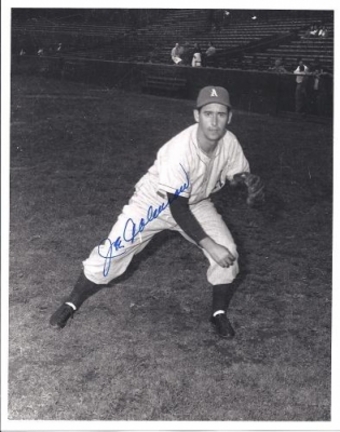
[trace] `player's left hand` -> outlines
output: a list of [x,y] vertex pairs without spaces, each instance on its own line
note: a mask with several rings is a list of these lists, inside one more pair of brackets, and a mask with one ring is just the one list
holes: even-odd
[[227,268],[233,265],[236,258],[230,251],[228,248],[217,243],[210,237],[206,237],[201,240],[199,244],[204,248],[217,264],[224,268]]
[[247,188],[248,193],[247,200],[247,204],[251,206],[257,206],[263,204],[265,200],[265,190],[264,184],[262,180],[258,175],[252,174],[248,172],[245,172],[234,175],[233,181],[237,184],[245,184]]

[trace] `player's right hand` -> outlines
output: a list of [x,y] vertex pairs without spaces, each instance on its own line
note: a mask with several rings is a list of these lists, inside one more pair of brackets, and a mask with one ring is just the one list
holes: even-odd
[[200,244],[209,254],[217,264],[224,268],[232,266],[236,259],[229,250],[228,248],[217,243],[213,240],[208,237],[202,240],[201,240]]

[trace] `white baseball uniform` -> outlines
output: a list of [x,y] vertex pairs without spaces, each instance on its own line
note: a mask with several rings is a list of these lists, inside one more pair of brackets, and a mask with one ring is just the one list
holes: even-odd
[[[85,277],[96,284],[106,284],[125,272],[134,255],[142,251],[155,234],[165,229],[178,231],[188,240],[196,244],[179,226],[172,216],[168,200],[167,193],[179,195],[189,199],[189,208],[207,235],[217,243],[228,248],[237,259],[237,251],[231,233],[211,202],[210,195],[223,187],[227,180],[231,181],[235,174],[242,172],[249,172],[249,164],[235,135],[228,130],[220,140],[213,155],[209,158],[199,147],[197,141],[197,134],[198,124],[194,124],[181,132],[160,148],[155,161],[148,171],[135,186],[135,192],[123,209],[107,238],[101,244],[94,248],[89,257],[83,262]],[[209,267],[207,271],[207,279],[213,285],[231,283],[239,272],[237,260],[229,268],[223,268],[216,263],[202,247],[203,252],[209,261]]]
[[202,57],[200,52],[196,52],[193,54],[192,63],[192,67],[200,67],[202,64]]

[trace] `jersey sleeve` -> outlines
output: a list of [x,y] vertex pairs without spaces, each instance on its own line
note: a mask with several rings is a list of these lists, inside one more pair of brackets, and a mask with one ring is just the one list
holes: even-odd
[[170,146],[158,155],[159,186],[158,187],[159,191],[176,195],[180,195],[186,198],[189,198],[191,193],[190,170],[189,158],[183,150],[175,147],[171,148]]

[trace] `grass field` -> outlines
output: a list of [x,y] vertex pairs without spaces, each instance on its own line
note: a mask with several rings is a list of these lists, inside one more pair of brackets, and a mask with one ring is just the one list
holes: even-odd
[[268,204],[263,210],[247,208],[244,192],[227,186],[213,198],[217,208],[222,213],[238,244],[241,271],[240,284],[231,304],[230,318],[237,331],[233,341],[220,340],[215,334],[208,321],[211,310],[211,294],[205,275],[207,263],[200,251],[177,234],[166,232],[159,234],[118,281],[89,300],[64,330],[58,332],[48,326],[50,315],[73,286],[81,270],[81,262],[96,244],[106,236],[137,181],[154,160],[157,149],[175,134],[193,122],[192,113],[193,102],[89,87],[74,83],[14,76],[12,80],[11,155],[9,402],[9,419],[16,420],[114,420],[330,421],[331,391],[332,219],[332,125],[235,112],[231,129],[238,137],[254,172],[262,176],[268,187]]

